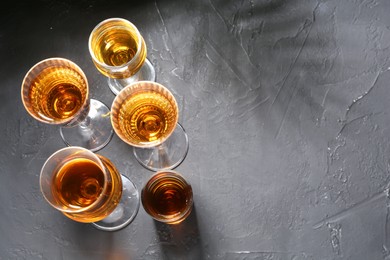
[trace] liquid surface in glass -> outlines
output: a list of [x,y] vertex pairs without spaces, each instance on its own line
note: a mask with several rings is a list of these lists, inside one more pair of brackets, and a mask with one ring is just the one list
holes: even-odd
[[162,93],[152,92],[142,92],[134,95],[123,103],[119,112],[119,120],[120,129],[127,139],[133,143],[140,144],[159,140],[168,136],[174,129],[177,116],[177,111],[171,102]]
[[31,84],[29,95],[30,100],[33,110],[42,117],[52,121],[56,121],[71,118],[74,114],[78,112],[83,105],[86,97],[87,87],[86,83],[82,77],[72,70],[67,68],[49,68],[42,71],[40,74]]
[[184,211],[187,206],[187,200],[185,187],[184,187],[178,183],[172,181],[166,180],[160,183],[152,192],[150,199],[150,203],[152,208],[154,209],[157,214],[166,215],[174,215]]
[[142,191],[142,202],[146,211],[155,218],[159,219],[163,218],[165,221],[176,220],[181,221],[178,218],[186,216],[192,206],[192,190],[191,186],[176,177],[167,175],[165,173],[161,173],[153,177]]
[[78,208],[87,207],[97,200],[100,194],[102,193],[104,185],[104,174],[99,166],[94,162],[88,159],[82,158],[78,158],[68,161],[60,168],[55,176],[53,188],[53,192],[58,198],[61,203],[67,207],[72,208]]
[[130,61],[135,55],[137,51],[138,47],[135,33],[125,29],[115,28],[109,31],[108,31],[102,36],[98,40],[94,46],[94,52],[96,56],[99,61],[110,66],[120,66]]

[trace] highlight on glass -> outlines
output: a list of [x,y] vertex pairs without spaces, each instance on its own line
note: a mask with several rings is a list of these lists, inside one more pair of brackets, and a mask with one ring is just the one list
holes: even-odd
[[112,92],[116,95],[126,86],[131,83],[144,80],[150,81],[154,81],[156,76],[154,67],[147,58],[147,48],[144,40],[142,36],[135,25],[129,21],[121,18],[109,18],[99,23],[92,31],[90,35],[88,44],[90,54],[94,64],[99,71],[108,78],[108,84]]
[[84,147],[92,151],[96,151],[104,147],[111,139],[113,135],[113,130],[111,125],[109,108],[100,101],[93,99],[89,99],[89,87],[87,79],[84,73],[80,67],[72,61],[62,58],[51,58],[40,61],[36,64],[28,71],[23,80],[21,88],[21,96],[24,107],[31,116],[40,122],[60,126],[60,133],[63,140],[68,146],[75,145]]
[[96,228],[106,231],[115,231],[123,228],[130,224],[137,214],[139,208],[140,202],[138,190],[130,180],[119,172],[110,160],[105,157],[96,154],[82,147],[68,147],[57,151],[48,158],[41,169],[40,178],[40,188],[44,197],[51,206],[60,211],[66,216],[74,221],[86,223],[92,223]]
[[191,185],[186,181],[182,175],[177,172],[169,170],[170,171],[164,171],[158,172],[151,177],[142,190],[141,195],[142,204],[145,210],[151,217],[160,222],[168,224],[178,224],[185,220],[191,213],[193,206],[193,194]]
[[133,149],[136,159],[145,167],[150,170],[155,171],[163,169],[173,169],[179,165],[185,158],[187,154],[189,146],[188,137],[183,127],[178,123],[179,111],[176,100],[171,92],[165,87],[159,83],[148,81],[140,81],[131,84],[124,88],[116,97],[113,102],[111,109],[111,119],[114,130],[119,137],[125,142],[134,147]]

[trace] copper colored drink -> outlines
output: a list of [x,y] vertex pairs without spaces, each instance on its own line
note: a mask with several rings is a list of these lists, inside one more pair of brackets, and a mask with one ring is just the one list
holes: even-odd
[[191,213],[193,202],[193,198],[191,185],[188,184],[181,175],[173,171],[163,171],[155,174],[147,183],[142,191],[142,203],[146,212],[156,220],[170,224],[176,224],[181,222]]

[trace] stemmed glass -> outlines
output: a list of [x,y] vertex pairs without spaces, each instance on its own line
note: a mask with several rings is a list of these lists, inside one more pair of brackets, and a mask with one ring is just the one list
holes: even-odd
[[25,108],[30,115],[37,120],[47,124],[60,125],[60,133],[63,140],[68,146],[75,145],[84,147],[92,151],[96,151],[104,147],[111,139],[113,135],[113,131],[110,120],[110,112],[109,108],[99,101],[94,99],[89,99],[89,90],[87,78],[79,66],[69,60],[62,58],[49,58],[39,62],[30,69],[25,76],[22,83],[21,92],[22,101]]
[[44,197],[50,205],[60,211],[66,216],[74,221],[86,223],[92,223],[96,228],[106,231],[113,231],[118,230],[128,225],[134,218],[138,211],[140,202],[138,191],[133,183],[125,176],[121,175],[109,159],[100,155],[95,154],[89,150],[81,147],[66,147],[56,152],[49,157],[44,164],[41,170],[40,177],[40,188]]
[[177,103],[172,93],[165,87],[159,83],[148,81],[141,81],[130,84],[121,91],[114,100],[111,109],[111,119],[114,130],[121,139],[134,147],[133,151],[136,158],[143,166],[150,170],[155,171],[163,169],[173,169],[179,165],[185,158],[187,154],[189,146],[188,136],[183,128],[178,122],[179,112]]
[[144,80],[151,81],[155,81],[155,70],[153,66],[147,58],[147,48],[143,38],[135,25],[129,21],[121,18],[110,18],[99,23],[92,31],[89,38],[89,51],[96,68],[104,75],[108,78],[108,84],[112,92],[116,95],[126,86],[131,83]]

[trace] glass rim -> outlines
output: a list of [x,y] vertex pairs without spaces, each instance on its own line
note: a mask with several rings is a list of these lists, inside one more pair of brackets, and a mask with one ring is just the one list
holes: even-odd
[[[151,148],[160,145],[166,141],[172,134],[177,126],[179,118],[179,110],[178,106],[177,101],[172,92],[168,88],[161,84],[157,82],[151,81],[137,81],[130,84],[125,87],[117,94],[112,103],[111,108],[111,120],[113,128],[115,132],[121,140],[132,146],[140,148]],[[171,132],[163,138],[161,138],[158,142],[154,141],[150,142],[144,142],[141,144],[130,141],[121,134],[118,128],[119,122],[118,116],[114,116],[119,114],[116,111],[120,110],[115,107],[121,107],[124,101],[130,96],[137,92],[133,91],[134,88],[135,90],[137,85],[142,85],[142,84],[154,86],[161,88],[165,91],[168,92],[176,104],[175,107],[177,114],[176,118],[174,123],[175,127],[173,127]]]
[[[178,177],[188,185],[191,186],[186,180],[183,175],[179,172],[175,170],[169,169],[162,169],[157,171],[151,176],[150,177],[145,185],[145,188],[153,178],[160,174],[166,173],[171,174]],[[162,178],[160,177],[155,180]]]
[[[80,115],[85,108],[87,103],[89,99],[89,86],[87,78],[83,70],[74,62],[68,59],[60,57],[53,57],[47,58],[42,60],[38,62],[29,69],[26,73],[23,79],[21,87],[21,97],[23,105],[30,116],[31,116],[35,119],[43,123],[54,125],[65,125],[71,122]],[[64,119],[54,120],[47,119],[43,116],[39,116],[38,113],[33,113],[30,108],[30,99],[28,93],[31,87],[32,80],[36,78],[42,71],[48,68],[55,67],[62,67],[60,66],[56,66],[52,64],[44,66],[45,63],[56,62],[56,61],[68,63],[72,65],[83,78],[86,84],[86,97],[80,109],[74,114],[68,118]],[[37,71],[37,75],[31,80],[30,77],[32,73]],[[72,69],[74,69],[69,66],[65,66]],[[40,69],[39,67],[43,65]]]
[[[41,193],[47,202],[53,207],[62,212],[69,213],[79,213],[87,211],[92,208],[102,200],[108,188],[107,175],[107,170],[105,166],[101,160],[96,154],[85,148],[76,146],[69,146],[58,150],[48,157],[42,167],[40,172],[39,179],[39,184]],[[73,155],[79,152],[78,151],[86,152],[99,162],[99,167],[102,170],[104,178],[104,184],[103,189],[96,200],[91,204],[86,207],[82,207],[79,209],[65,209],[56,205],[51,202],[50,201],[43,191],[42,186],[43,188],[43,170],[48,162],[56,155],[62,152],[70,149],[74,149],[79,150],[72,154]],[[55,174],[51,177],[55,178]],[[65,164],[63,163],[60,165],[62,166]],[[83,158],[81,157],[76,157],[79,158]]]
[[[126,19],[117,17],[112,17],[114,18],[109,18],[102,21],[97,24],[91,32],[89,36],[88,45],[89,52],[94,62],[96,62],[100,66],[106,68],[106,69],[111,70],[128,67],[140,54],[141,52],[142,42],[143,38],[138,29],[133,23]],[[98,60],[95,54],[95,53],[92,49],[92,45],[93,35],[97,30],[105,24],[112,21],[123,22],[135,29],[136,34],[138,38],[137,46],[137,51],[135,55],[127,62],[121,65],[117,66],[112,66]]]

